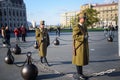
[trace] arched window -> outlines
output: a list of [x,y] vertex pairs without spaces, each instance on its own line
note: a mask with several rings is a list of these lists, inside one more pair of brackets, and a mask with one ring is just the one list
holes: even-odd
[[16,10],[17,16],[19,16],[18,10],[17,12]]
[[11,17],[11,10],[9,10],[9,14]]
[[18,22],[18,26],[19,28],[19,24]]
[[4,14],[6,17],[6,10],[4,8]]
[[0,8],[0,16],[2,16],[2,12]]
[[24,18],[26,15],[26,13],[24,11],[23,14]]
[[20,15],[22,18],[22,12],[20,10]]
[[10,27],[12,27],[12,23],[10,23]]
[[5,23],[5,26],[7,26],[7,23]]
[[13,16],[15,16],[15,11],[13,9]]

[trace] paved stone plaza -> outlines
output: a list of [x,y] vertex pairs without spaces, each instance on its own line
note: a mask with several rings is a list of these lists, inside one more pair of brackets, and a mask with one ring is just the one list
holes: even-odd
[[[32,52],[33,63],[37,66],[39,72],[37,77],[36,80],[74,80],[72,76],[76,71],[75,66],[71,64],[72,56],[72,37],[71,33],[62,33],[60,37],[59,36],[60,45],[56,46],[53,44],[53,40],[57,37],[53,34],[55,33],[50,33],[50,40],[51,44],[48,48],[48,53],[47,58],[50,65],[49,67],[42,65],[39,60],[38,51],[33,47],[35,39],[34,34],[30,33],[31,34],[26,34],[28,35],[25,43],[21,42],[18,43],[22,50],[22,54],[18,55],[13,54],[15,61],[14,63],[13,65],[9,65],[4,62],[4,59],[7,53],[8,48],[3,48],[2,45],[1,38],[0,41],[0,80],[23,80],[23,78],[21,76],[21,71],[22,67],[17,67],[15,64],[20,65],[24,64],[23,63],[26,59],[26,53],[28,52]],[[83,70],[85,75],[89,76],[90,77],[86,80],[120,80],[120,58],[118,55],[118,37],[117,32],[113,33],[115,34],[113,42],[108,42],[104,35],[104,32],[100,31],[102,32],[89,32],[89,41],[90,61],[89,65],[85,66],[84,66]],[[11,39],[11,51],[15,44],[15,39],[13,36]]]

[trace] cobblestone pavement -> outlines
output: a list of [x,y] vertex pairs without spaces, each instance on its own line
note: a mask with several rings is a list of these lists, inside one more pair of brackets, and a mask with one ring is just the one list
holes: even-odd
[[[24,43],[20,41],[18,44],[20,47],[22,51],[23,52],[19,55],[11,54],[14,56],[15,60],[14,64],[11,65],[6,64],[4,61],[4,59],[7,53],[8,49],[2,47],[2,43],[0,39],[0,65],[0,80],[23,80],[23,78],[21,76],[21,71],[22,67],[17,67],[15,64],[19,65],[19,66],[23,64],[26,59],[26,53],[28,52],[32,52],[32,56],[33,62],[37,67],[39,72],[37,77],[36,80],[75,80],[72,76],[76,71],[75,66],[71,64],[72,56],[72,37],[71,33],[62,33],[62,35],[57,39],[60,41],[60,45],[56,46],[53,44],[53,40],[57,37],[51,33],[50,34],[50,38],[51,44],[48,48],[48,53],[47,58],[50,65],[49,67],[44,65],[40,63],[39,58],[38,52],[33,46],[35,41],[35,37],[29,35],[26,40],[28,41]],[[118,43],[117,32],[114,33],[115,35],[113,42],[108,42],[106,37],[104,36],[104,32],[89,32],[89,43],[90,57],[90,61],[89,65],[85,66],[84,66],[83,70],[84,74],[88,76],[89,78],[85,80],[119,80],[120,78],[120,67],[119,69],[120,63],[120,58],[118,55]],[[10,47],[11,51],[15,45],[15,39],[13,36],[11,39],[11,49]]]

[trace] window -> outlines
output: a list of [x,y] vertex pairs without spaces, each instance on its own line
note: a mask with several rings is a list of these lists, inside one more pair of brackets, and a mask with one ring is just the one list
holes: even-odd
[[17,10],[16,13],[17,11],[17,16],[19,16],[19,14]]
[[4,14],[6,17],[6,10],[4,10]]
[[7,26],[7,23],[5,23],[5,26]]
[[5,20],[6,21],[7,21],[6,17]]
[[12,23],[10,23],[10,27],[12,27]]
[[2,16],[2,12],[0,8],[0,16]]
[[16,27],[16,24],[14,22],[14,27]]
[[11,11],[9,9],[9,14],[11,17]]
[[22,12],[20,10],[20,16],[22,16]]
[[26,14],[24,11],[23,14],[24,18]]

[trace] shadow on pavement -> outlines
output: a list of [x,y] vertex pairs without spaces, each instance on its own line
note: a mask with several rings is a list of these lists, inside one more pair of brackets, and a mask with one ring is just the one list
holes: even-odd
[[52,79],[64,76],[62,73],[62,75],[60,74],[43,74],[45,75],[41,74],[43,75],[39,75],[36,80],[48,79]]
[[120,71],[116,71],[107,75],[110,77],[113,77],[120,76]]
[[53,65],[57,65],[68,64],[72,64],[72,62],[70,61],[54,61],[49,63],[52,65],[53,67]]
[[111,62],[116,61],[120,61],[120,59],[112,59],[110,60],[102,60],[90,61],[92,63],[104,62]]

